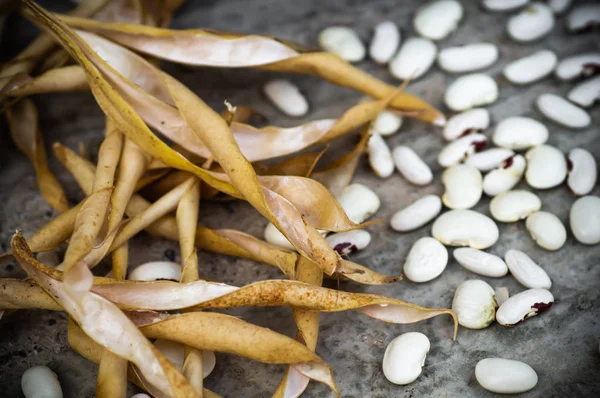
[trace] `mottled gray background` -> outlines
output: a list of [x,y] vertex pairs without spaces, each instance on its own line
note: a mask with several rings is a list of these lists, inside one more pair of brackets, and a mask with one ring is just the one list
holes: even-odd
[[[451,340],[452,327],[447,316],[408,326],[386,324],[354,312],[323,314],[317,353],[332,365],[338,385],[344,397],[492,397],[473,378],[474,365],[482,358],[495,356],[526,361],[539,373],[539,385],[524,397],[597,397],[600,391],[599,316],[600,247],[587,247],[576,242],[570,233],[565,247],[554,253],[538,248],[530,239],[523,222],[501,226],[501,239],[489,252],[501,255],[510,248],[523,249],[548,272],[553,282],[552,291],[557,300],[550,311],[511,329],[495,324],[483,331],[460,329],[457,342]],[[403,38],[412,36],[411,20],[419,1],[326,1],[224,0],[218,1],[190,1],[174,19],[175,28],[207,27],[238,32],[260,32],[316,47],[318,31],[335,23],[354,27],[364,41],[368,41],[374,24],[389,18],[401,27]],[[28,366],[47,364],[57,373],[67,397],[93,397],[98,368],[73,352],[66,342],[66,315],[42,311],[20,311],[0,320],[0,396],[20,396],[20,376]],[[495,42],[500,48],[500,61],[486,71],[497,79],[501,97],[490,108],[494,122],[509,116],[520,115],[542,118],[533,103],[538,95],[547,91],[565,95],[573,85],[551,78],[527,87],[514,87],[500,76],[505,63],[546,47],[563,57],[600,48],[598,32],[575,36],[565,33],[565,17],[559,18],[553,34],[534,44],[516,44],[504,33],[508,15],[483,12],[476,1],[464,1],[467,14],[456,33],[439,43],[440,47],[483,41]],[[405,182],[397,173],[385,181],[377,178],[363,160],[354,179],[375,189],[383,203],[377,215],[387,221],[367,228],[373,235],[371,246],[351,259],[383,273],[398,274],[412,242],[430,233],[430,225],[404,235],[390,230],[388,222],[394,212],[427,193],[442,194],[436,155],[443,144],[439,129],[408,119],[398,134],[386,139],[391,147],[402,144],[413,147],[434,170],[436,177],[432,185],[420,189]],[[336,117],[359,100],[360,94],[307,76],[288,76],[300,87],[312,107],[308,116],[294,121],[278,113],[260,93],[262,84],[277,74],[245,70],[217,70],[165,64],[165,68],[220,111],[223,100],[251,105],[267,116],[272,124],[289,126],[313,119]],[[14,230],[21,227],[28,235],[55,216],[39,195],[32,167],[10,141],[3,121],[0,140],[0,242],[4,251]],[[57,140],[75,149],[82,141],[95,158],[104,126],[104,117],[89,92],[36,97],[47,147]],[[217,354],[217,368],[206,381],[207,387],[226,397],[265,397],[273,394],[283,375],[284,366],[266,365],[230,355]],[[394,386],[383,377],[381,362],[386,345],[400,333],[419,330],[428,336],[432,345],[421,377],[409,386]],[[451,260],[444,274],[430,283],[416,284],[406,281],[383,287],[369,287],[341,282],[340,289],[384,294],[427,306],[450,306],[455,288],[466,279],[478,278]],[[200,256],[201,274],[206,279],[237,285],[283,276],[270,266],[202,252]],[[246,203],[202,203],[201,224],[214,228],[236,228],[261,237],[266,221]],[[599,106],[592,109],[593,127],[576,132],[545,121],[551,132],[549,143],[566,152],[575,147],[585,147],[600,158]],[[295,329],[290,308],[253,308],[227,311],[253,323],[293,336]],[[456,78],[435,67],[407,89],[443,109],[442,96],[446,86]],[[174,250],[178,261],[177,244],[145,235],[134,238],[130,258],[133,265],[166,258],[165,250]],[[545,208],[567,223],[569,207],[575,199],[564,186],[539,193]],[[5,36],[1,53],[5,59],[23,44],[23,38],[32,36],[13,18],[8,27],[19,27],[19,33]],[[66,188],[72,204],[84,198],[73,180],[51,155],[50,165]],[[384,80],[396,84],[386,69],[366,60],[357,66]],[[493,286],[507,286],[512,294],[524,289],[511,276],[498,279],[482,278]],[[304,395],[308,397],[333,396],[325,386],[312,382]],[[328,158],[353,145],[353,137],[336,142]],[[11,263],[0,270],[1,276],[24,276],[21,270]],[[489,214],[487,197],[475,209]]]

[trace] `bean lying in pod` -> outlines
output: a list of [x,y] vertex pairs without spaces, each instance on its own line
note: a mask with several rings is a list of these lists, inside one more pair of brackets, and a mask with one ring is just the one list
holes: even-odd
[[588,245],[594,245],[600,243],[600,198],[595,196],[583,196],[574,202],[570,210],[570,226],[574,236],[579,242]]
[[493,277],[502,277],[508,273],[508,268],[505,262],[498,256],[475,249],[469,248],[459,248],[454,250],[453,255],[459,264],[465,268],[473,272],[484,276]]
[[458,1],[452,0],[438,0],[427,4],[421,7],[417,12],[414,18],[413,23],[416,32],[422,36],[434,40],[440,40],[445,38],[456,29],[464,14],[464,10],[462,6]]
[[352,231],[337,233],[329,235],[326,239],[330,246],[341,255],[347,255],[357,251],[362,250],[368,246],[371,240],[371,236],[369,232],[362,230],[354,230]]
[[[157,339],[154,343],[155,348],[159,350],[179,371],[182,371],[184,363],[184,357],[185,348],[183,344],[169,340],[161,339]],[[207,377],[211,374],[215,367],[216,359],[214,352],[203,350],[202,352],[203,378]]]
[[498,323],[504,326],[514,326],[524,321],[529,318],[536,316],[549,309],[552,305],[554,301],[553,295],[547,289],[530,289],[512,296],[503,303],[498,309],[496,313],[496,319]]
[[511,82],[515,84],[523,85],[532,83],[542,79],[550,75],[555,69],[558,62],[558,58],[555,53],[549,50],[541,50],[532,54],[516,60],[506,65],[503,71],[504,76]]
[[437,218],[432,227],[432,236],[445,245],[450,246],[466,246],[477,249],[485,249],[496,243],[499,237],[499,231],[497,226],[493,220],[481,213],[470,210],[452,210],[442,214]]
[[440,197],[436,195],[427,195],[417,200],[401,210],[397,212],[392,216],[390,224],[393,229],[400,232],[405,232],[417,229],[434,219],[441,212],[442,204]]
[[52,251],[41,252],[36,255],[37,260],[47,266],[53,268],[57,266],[61,263],[61,261],[58,254],[55,250],[50,250]]
[[449,118],[444,128],[443,135],[447,141],[452,141],[462,136],[476,132],[480,132],[488,128],[490,123],[490,118],[489,111],[483,108],[474,108],[455,115]]
[[270,223],[265,227],[264,233],[264,237],[267,242],[279,247],[290,250],[295,250],[294,246],[290,243],[286,237],[276,228],[274,224]]
[[345,187],[336,199],[347,215],[350,220],[358,224],[363,222],[377,212],[380,207],[381,203],[379,198],[375,192],[363,184],[354,183]]
[[516,155],[505,160],[501,166],[487,173],[483,180],[483,191],[489,196],[494,196],[511,189],[519,183],[525,171],[526,165],[525,158],[521,155]]
[[383,371],[386,378],[391,382],[398,385],[403,385],[410,384],[418,378],[422,371],[425,362],[426,356],[430,348],[430,343],[428,338],[424,334],[417,332],[408,332],[397,337],[389,343],[386,349],[383,360]]
[[[403,118],[397,114],[391,111],[384,110],[380,112],[372,123],[370,131],[374,134],[378,134],[382,136],[388,136],[393,134],[397,132],[400,128],[403,122]],[[372,98],[364,96],[360,99],[359,103],[364,103],[372,101]]]
[[365,58],[366,52],[365,47],[354,30],[350,28],[339,26],[325,28],[319,35],[318,41],[321,47],[325,50],[333,53],[345,60],[349,62],[357,62],[361,61]]
[[149,262],[138,266],[128,274],[127,279],[132,280],[144,281],[165,280],[179,281],[181,277],[182,269],[180,264],[174,262],[162,261],[158,261],[154,262]]
[[528,288],[550,289],[552,284],[550,279],[546,272],[538,265],[525,253],[521,251],[512,249],[506,252],[505,257],[505,261],[512,275],[524,286]]
[[511,17],[507,24],[507,30],[510,37],[519,42],[529,42],[537,40],[550,33],[555,24],[555,18],[553,12],[547,5],[540,3],[533,3],[517,14]]

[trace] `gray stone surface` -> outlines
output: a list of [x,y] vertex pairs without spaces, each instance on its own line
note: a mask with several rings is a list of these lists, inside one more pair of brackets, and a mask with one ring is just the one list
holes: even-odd
[[[485,356],[524,360],[539,374],[539,385],[523,397],[597,397],[600,391],[599,316],[600,247],[586,247],[576,242],[570,233],[564,249],[550,253],[534,245],[522,222],[500,226],[501,238],[489,251],[502,256],[510,247],[524,250],[547,271],[553,281],[552,292],[557,299],[550,311],[511,329],[495,324],[483,331],[460,329],[456,343],[451,340],[452,327],[447,316],[407,326],[382,323],[355,312],[323,314],[317,353],[332,365],[338,386],[345,397],[492,397],[474,379],[474,365]],[[354,27],[366,42],[375,23],[389,18],[401,27],[404,39],[414,34],[410,22],[419,1],[320,1],[226,0],[189,2],[175,20],[176,28],[206,27],[241,32],[259,32],[315,46],[318,32],[327,25],[340,24]],[[0,396],[20,396],[20,376],[27,367],[47,363],[58,375],[67,397],[93,397],[97,367],[74,353],[66,342],[66,315],[37,310],[7,314],[0,322]],[[485,13],[475,1],[464,1],[466,16],[455,34],[439,43],[440,47],[488,40],[500,46],[501,60],[486,71],[498,80],[501,98],[490,107],[494,122],[509,116],[522,115],[542,119],[533,102],[543,91],[565,95],[572,85],[549,78],[530,86],[514,87],[500,76],[505,63],[544,47],[554,50],[562,57],[599,48],[598,32],[576,36],[566,34],[562,16],[552,34],[536,43],[524,45],[512,42],[504,31],[508,15]],[[408,184],[397,174],[386,180],[377,179],[363,160],[354,179],[371,187],[381,196],[382,206],[377,216],[387,221],[367,228],[373,235],[371,246],[351,259],[383,273],[398,274],[412,242],[430,233],[430,225],[403,235],[390,230],[388,223],[393,213],[419,197],[430,193],[441,194],[440,172],[434,158],[443,144],[439,129],[407,119],[400,133],[387,139],[391,147],[402,144],[413,147],[435,171],[434,183],[422,189]],[[218,70],[166,65],[165,69],[183,81],[217,109],[222,109],[222,100],[255,106],[275,125],[293,125],[310,119],[336,117],[358,100],[361,94],[306,76],[289,76],[299,85],[311,104],[311,112],[301,120],[291,120],[278,113],[259,92],[263,83],[277,74],[243,70]],[[3,125],[0,149],[0,239],[4,251],[14,230],[21,227],[28,235],[55,216],[39,195],[31,166],[10,141]],[[56,140],[74,148],[82,141],[95,157],[104,125],[103,115],[89,93],[37,97],[47,147]],[[217,354],[216,369],[206,382],[207,387],[226,397],[266,397],[274,392],[283,374],[284,366],[265,365],[231,355]],[[455,288],[464,280],[478,278],[451,260],[445,272],[433,282],[419,284],[403,281],[386,287],[369,287],[343,282],[338,288],[351,291],[380,293],[427,306],[450,307]],[[383,377],[381,362],[386,345],[400,333],[419,330],[429,336],[432,346],[419,380],[407,386],[394,386]],[[201,252],[201,275],[207,279],[237,285],[282,276],[268,265]],[[209,227],[230,227],[261,236],[266,221],[246,203],[202,203],[201,223]],[[585,147],[600,158],[600,107],[592,108],[593,127],[575,132],[546,121],[551,133],[549,143],[566,152],[575,147]],[[293,336],[296,331],[289,308],[253,308],[226,311],[254,323]],[[456,78],[435,67],[408,89],[443,109],[442,98],[445,87]],[[177,250],[177,244],[145,235],[134,238],[130,258],[133,264],[165,258],[165,249]],[[574,196],[564,186],[539,193],[545,210],[553,212],[566,224]],[[84,197],[66,171],[52,157],[50,164],[66,187],[72,204]],[[482,278],[493,286],[507,286],[512,294],[525,290],[510,275],[499,279]],[[387,81],[394,82],[386,69],[366,60],[357,66]],[[333,396],[325,386],[312,382],[304,395],[308,397]],[[25,275],[13,263],[0,268],[1,277]],[[328,157],[353,145],[353,137],[336,142]],[[475,209],[487,214],[489,201],[486,197]],[[337,289],[337,283],[326,282],[327,286]]]

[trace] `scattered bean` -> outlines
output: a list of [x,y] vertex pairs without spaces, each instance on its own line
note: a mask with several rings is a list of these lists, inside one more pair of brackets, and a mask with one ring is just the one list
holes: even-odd
[[566,22],[568,30],[575,32],[583,31],[594,27],[600,25],[600,5],[590,3],[581,5],[573,9],[567,17],[567,22]]
[[547,289],[530,289],[512,296],[503,303],[498,309],[496,313],[496,319],[498,323],[504,326],[514,326],[529,318],[533,317],[545,311],[551,307],[554,301],[553,295]]
[[35,366],[26,370],[23,374],[21,380],[21,386],[23,394],[26,398],[62,398],[63,396],[62,390],[57,375],[52,370],[45,366]]
[[337,198],[338,202],[345,212],[350,220],[356,223],[362,223],[376,212],[379,208],[381,203],[376,193],[365,185],[355,183],[345,187]]
[[463,16],[464,12],[462,5],[458,1],[452,0],[438,0],[427,4],[421,7],[417,12],[415,16],[413,25],[417,33],[422,36],[434,40],[440,40],[445,38],[456,29]]
[[445,187],[445,191],[442,197],[442,200],[445,206],[451,209],[466,209],[474,207],[480,200],[483,190],[482,174],[477,169],[469,165],[463,164],[458,164],[450,167],[445,170],[442,175],[442,182]]
[[588,245],[594,245],[600,243],[600,198],[595,196],[584,196],[574,202],[570,210],[570,226],[574,236],[581,243]]
[[374,35],[369,50],[370,57],[378,64],[384,64],[388,63],[398,48],[400,41],[400,33],[396,24],[391,21],[384,21],[377,25],[374,30]]
[[569,170],[568,174],[567,183],[572,192],[579,196],[586,195],[591,192],[596,185],[597,179],[597,165],[594,156],[586,150],[581,148],[573,148],[568,155],[568,166]]
[[364,230],[353,230],[348,232],[336,233],[328,236],[326,239],[330,246],[341,255],[347,255],[357,251],[362,250],[367,247],[371,240],[371,236],[370,233]]
[[568,94],[568,99],[578,105],[584,107],[591,107],[594,103],[600,99],[600,76],[598,76],[582,82],[573,88]]
[[498,228],[494,221],[488,217],[478,212],[470,210],[452,210],[442,214],[437,218],[432,227],[432,236],[444,244],[450,246],[467,246],[477,249],[484,249],[490,247],[498,240],[499,234]]
[[511,189],[520,181],[524,173],[526,165],[526,162],[524,157],[520,155],[516,155],[506,160],[505,160],[501,166],[489,172],[483,179],[483,191],[489,196],[494,196]]
[[358,62],[364,59],[366,52],[364,45],[354,30],[350,28],[339,26],[334,26],[324,29],[319,35],[319,43],[322,48],[337,55],[348,62]]
[[546,93],[539,96],[537,100],[537,106],[541,113],[549,119],[570,128],[585,128],[591,124],[591,117],[586,111],[571,103],[558,95]]
[[538,196],[531,192],[524,190],[510,190],[499,194],[492,199],[490,203],[490,212],[495,220],[506,223],[513,222],[526,218],[531,214],[538,211],[541,207],[542,203]]
[[289,116],[296,117],[305,115],[308,111],[308,103],[306,99],[299,90],[297,86],[287,80],[280,79],[270,81],[264,85],[264,93],[273,103],[281,111]]
[[448,167],[457,164],[470,155],[484,148],[487,142],[487,138],[482,133],[471,133],[448,143],[438,154],[437,160],[440,165],[444,167]]
[[564,226],[557,216],[551,213],[543,211],[539,211],[530,215],[526,220],[526,226],[531,236],[539,246],[548,250],[553,251],[560,249],[566,243],[566,230]]
[[373,134],[369,139],[368,146],[369,163],[372,169],[379,177],[384,178],[391,176],[394,170],[394,164],[390,150],[383,138],[378,134]]
[[391,382],[398,385],[404,385],[409,384],[417,379],[421,373],[425,362],[426,356],[430,348],[430,343],[428,338],[424,334],[417,332],[408,332],[397,337],[389,343],[386,349],[383,360],[383,371],[386,378]]
[[451,47],[441,50],[438,56],[438,63],[443,70],[453,73],[459,73],[470,72],[486,68],[490,66],[496,62],[499,56],[499,52],[497,46],[491,43],[477,43],[461,46]]
[[493,277],[502,277],[508,273],[508,268],[505,262],[498,256],[475,249],[469,248],[459,248],[454,250],[453,255],[454,257],[460,265],[473,272],[484,276]]
[[550,289],[552,283],[546,272],[538,265],[524,252],[517,250],[510,250],[505,253],[505,261],[512,275],[524,286],[528,288]]
[[419,228],[432,220],[440,213],[442,205],[441,199],[436,195],[427,195],[417,200],[393,215],[391,219],[391,227],[395,230],[401,232],[407,232]]
[[503,148],[493,148],[485,151],[475,153],[470,155],[466,158],[465,163],[476,168],[481,171],[489,171],[496,168],[501,166],[506,159],[510,158],[516,154],[512,150]]
[[492,392],[503,394],[513,394],[525,392],[534,388],[538,381],[538,377],[536,373],[528,364],[518,361],[499,358],[487,358],[478,362],[475,369],[475,375],[478,382],[483,388]]
[[447,250],[438,240],[428,237],[423,237],[416,241],[411,248],[403,267],[403,273],[411,281],[420,283],[432,280],[439,276],[445,270],[448,260],[448,254]]
[[433,176],[432,172],[428,165],[410,148],[405,146],[399,146],[393,149],[392,156],[396,167],[403,177],[413,184],[418,185],[426,185],[432,182]]
[[458,323],[462,326],[471,329],[482,329],[488,327],[495,319],[495,314],[497,305],[494,297],[495,293],[493,288],[485,282],[480,280],[468,280],[459,285],[455,292],[452,304],[452,310],[455,311],[458,318]]
[[548,140],[549,132],[547,127],[538,121],[531,118],[517,116],[504,119],[496,126],[493,137],[494,144],[498,146],[514,150],[522,150],[527,149],[533,146],[544,144]]
[[490,116],[488,111],[483,108],[474,108],[455,115],[448,120],[443,132],[444,138],[448,141],[454,140],[464,135],[474,132],[480,132],[488,128],[490,121]]
[[530,42],[541,38],[549,33],[555,25],[555,20],[553,12],[547,5],[540,3],[533,3],[517,14],[511,17],[508,22],[507,27],[508,34],[515,40],[519,42]]
[[549,50],[541,50],[532,54],[516,60],[508,64],[503,71],[504,76],[512,83],[524,85],[537,81],[551,74],[554,70],[558,62],[558,58],[555,53]]
[[538,189],[548,189],[560,185],[565,179],[567,175],[567,163],[563,154],[557,148],[547,145],[539,145],[529,150],[525,156],[528,166],[525,175],[527,183],[532,187]]
[[410,38],[402,45],[399,52],[391,61],[389,65],[390,73],[395,77],[402,80],[411,79],[416,79],[423,75],[428,71],[435,61],[437,53],[437,47],[431,40],[423,38]]
[[447,88],[444,99],[447,106],[454,111],[463,111],[475,107],[492,103],[496,101],[498,97],[498,87],[494,79],[487,75],[479,73],[473,73],[458,78]]
[[593,75],[599,67],[600,69],[600,53],[596,52],[590,52],[577,55],[566,58],[559,62],[555,72],[557,77],[562,80],[573,80],[583,76]]

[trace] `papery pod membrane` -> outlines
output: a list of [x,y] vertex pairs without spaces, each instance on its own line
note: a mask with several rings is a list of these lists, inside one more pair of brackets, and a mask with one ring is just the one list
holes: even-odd
[[[58,272],[50,269],[37,261],[33,256],[19,230],[11,240],[11,248],[14,256],[28,274],[33,279],[64,308],[90,337],[103,346],[118,355],[134,363],[151,383],[159,390],[165,394],[172,396],[192,396],[196,395],[184,378],[172,365],[159,361],[161,354],[153,351],[153,346],[139,331],[136,327],[115,305],[103,298],[84,289],[76,290],[72,289],[65,283],[52,278],[47,273]],[[83,268],[89,272],[83,265],[76,268]]]
[[[53,32],[88,72],[92,90],[98,102],[103,109],[115,122],[124,133],[135,141],[147,152],[174,167],[192,172],[214,187],[224,192],[238,197],[242,194],[237,188],[244,189],[243,197],[251,203],[283,232],[302,254],[312,259],[323,268],[327,274],[332,274],[338,265],[339,255],[331,249],[316,228],[331,230],[340,229],[339,223],[344,224],[347,230],[358,227],[348,219],[339,205],[327,193],[325,197],[318,198],[311,195],[293,203],[269,189],[281,184],[265,188],[259,184],[253,170],[241,154],[224,121],[192,93],[178,82],[164,74],[162,76],[169,87],[170,94],[176,96],[181,113],[191,115],[190,110],[200,118],[200,113],[207,118],[202,124],[196,123],[196,118],[186,120],[194,123],[195,131],[203,135],[203,139],[215,140],[215,131],[221,130],[222,137],[210,145],[214,155],[228,173],[227,177],[212,173],[193,165],[156,138],[147,127],[115,91],[111,89],[79,47],[86,48],[83,44],[77,41],[75,35],[30,1],[26,0],[27,5],[34,15],[33,19]],[[337,225],[310,225],[302,218],[303,210],[314,211],[314,199],[319,199],[319,214],[311,214],[313,219],[321,217],[320,222],[325,224],[334,220]],[[310,180],[300,182],[305,185],[313,184],[313,188],[317,188],[321,185]],[[102,65],[102,61],[95,57],[92,51],[87,49],[89,55],[98,63]],[[235,188],[229,182],[229,178],[240,187]],[[272,184],[277,181],[272,178],[268,181]],[[306,208],[297,209],[300,204]]]
[[[79,326],[69,317],[68,331],[67,336],[69,344],[77,353],[92,362],[99,364],[101,359],[104,348],[87,336]],[[129,364],[127,370],[127,376],[134,384],[157,397],[161,397],[169,398],[146,383],[144,383],[134,368],[133,365]],[[208,398],[220,398],[220,396],[204,388],[203,393],[203,397]]]
[[[61,16],[63,20],[72,26],[98,33],[114,41],[144,53],[169,61],[186,64],[217,67],[256,67],[260,69],[316,75],[334,84],[354,89],[374,98],[382,98],[390,94],[395,88],[354,67],[334,54],[322,52],[302,54],[288,44],[266,36],[250,35],[245,36],[221,34],[215,31],[199,30],[170,30],[130,24],[106,23],[80,18]],[[443,114],[422,100],[408,93],[402,93],[390,105],[410,116],[440,125],[446,122]]]
[[39,188],[43,197],[52,208],[60,212],[68,211],[69,207],[64,190],[54,175],[50,170],[47,163],[47,158],[41,132],[38,126],[38,115],[37,110],[33,102],[29,99],[23,99],[9,108],[6,113],[8,119],[11,136],[16,145],[29,159],[34,167]]

